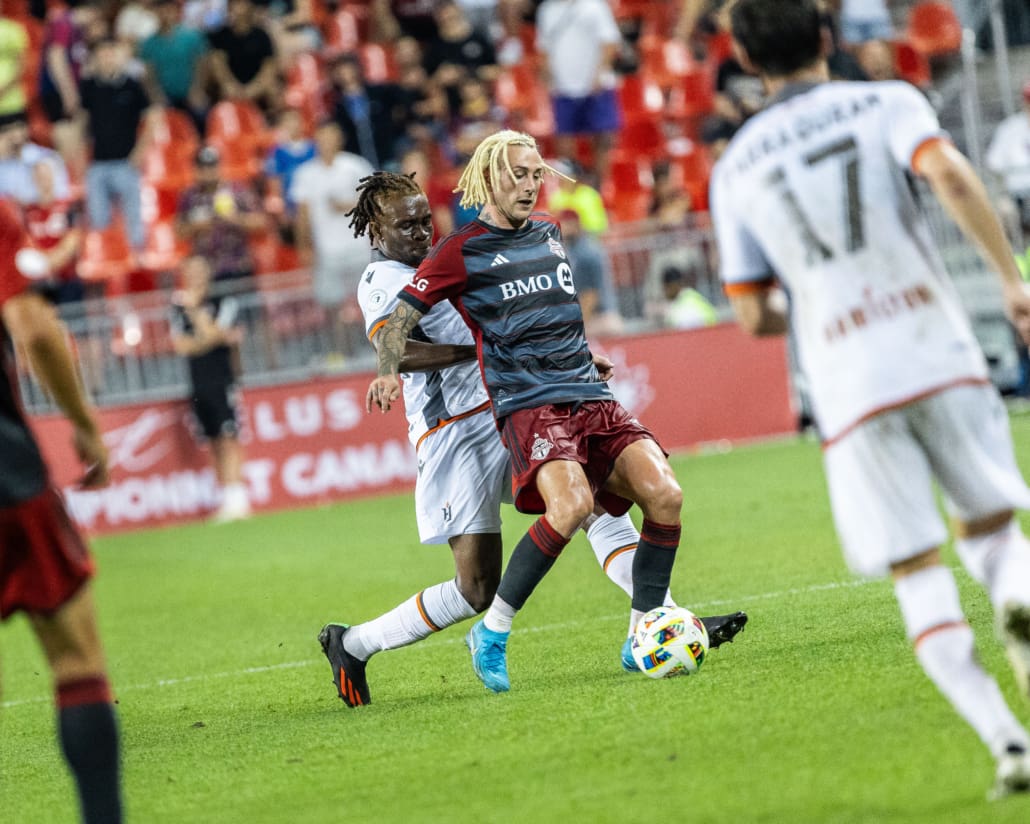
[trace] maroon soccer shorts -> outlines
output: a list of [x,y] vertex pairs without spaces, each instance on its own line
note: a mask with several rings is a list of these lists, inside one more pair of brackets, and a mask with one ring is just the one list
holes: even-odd
[[657,441],[653,434],[616,401],[590,401],[577,404],[548,405],[517,411],[503,419],[501,437],[511,455],[514,504],[521,513],[545,513],[545,506],[535,483],[536,473],[544,463],[555,460],[577,461],[583,468],[595,498],[611,515],[623,515],[633,503],[602,488],[611,473],[616,459],[629,444],[645,438]]
[[66,603],[93,574],[94,567],[83,539],[69,517],[59,493],[48,486],[43,492],[16,505],[0,508],[0,619],[5,619],[17,611],[51,614]]

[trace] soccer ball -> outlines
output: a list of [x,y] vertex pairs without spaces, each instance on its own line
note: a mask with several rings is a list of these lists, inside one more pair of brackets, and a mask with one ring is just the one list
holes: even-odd
[[661,606],[648,612],[639,620],[633,635],[631,645],[633,657],[641,671],[652,678],[661,678],[674,675],[688,675],[696,672],[702,664],[709,648],[709,637],[703,622],[689,610],[681,607]]

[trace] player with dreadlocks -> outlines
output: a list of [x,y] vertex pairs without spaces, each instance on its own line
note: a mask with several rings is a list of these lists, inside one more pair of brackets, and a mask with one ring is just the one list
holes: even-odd
[[[398,368],[406,374],[403,389],[410,437],[417,451],[419,470],[415,496],[417,520],[422,543],[449,543],[454,557],[456,578],[427,588],[383,615],[358,625],[328,624],[318,636],[332,669],[339,696],[351,707],[370,702],[365,667],[373,653],[413,643],[445,627],[476,615],[490,604],[500,579],[502,560],[500,505],[510,487],[509,455],[498,436],[490,410],[490,402],[476,363],[473,334],[452,305],[442,301],[411,327]],[[358,298],[371,342],[378,348],[381,330],[399,304],[399,297],[429,251],[433,229],[428,199],[412,177],[379,171],[361,180],[351,223],[357,236],[368,235],[373,247],[373,259],[360,280]],[[611,579],[628,592],[638,534],[628,516],[616,518],[606,515],[592,520],[587,533],[599,561]],[[747,617],[741,613],[706,619],[715,645],[729,640],[742,628]]]
[[554,171],[543,162],[532,137],[515,131],[500,131],[481,141],[458,182],[463,205],[481,205],[479,217],[440,242],[397,296],[396,308],[381,326],[378,349],[379,376],[369,388],[369,401],[387,412],[401,393],[399,372],[407,338],[434,313],[453,304],[473,332],[482,374],[496,420],[512,463],[516,507],[522,512],[543,513],[515,548],[486,616],[472,627],[467,637],[477,676],[495,693],[510,689],[505,650],[513,618],[577,530],[595,511],[595,501],[612,515],[623,515],[635,501],[645,516],[630,571],[632,583],[632,622],[665,601],[679,538],[682,494],[666,456],[652,435],[616,401],[588,348],[571,268],[556,220],[534,211],[544,176]]

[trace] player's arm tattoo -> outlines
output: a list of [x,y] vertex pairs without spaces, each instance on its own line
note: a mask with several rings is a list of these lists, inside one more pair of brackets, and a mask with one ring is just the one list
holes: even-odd
[[402,301],[387,321],[378,336],[378,372],[380,376],[400,373],[399,366],[404,357],[407,340],[409,334],[423,316],[421,312],[410,305]]

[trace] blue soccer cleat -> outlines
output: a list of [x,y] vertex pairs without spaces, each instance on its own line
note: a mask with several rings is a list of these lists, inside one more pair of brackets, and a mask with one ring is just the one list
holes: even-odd
[[496,693],[508,691],[510,686],[506,660],[506,644],[510,633],[495,632],[487,628],[481,619],[473,625],[467,634],[465,640],[471,654],[473,668],[477,676],[487,688]]
[[628,672],[638,672],[640,671],[632,652],[632,637],[627,637],[621,649],[620,656],[620,662],[623,669]]

